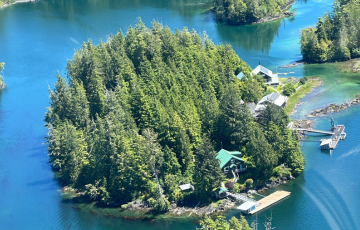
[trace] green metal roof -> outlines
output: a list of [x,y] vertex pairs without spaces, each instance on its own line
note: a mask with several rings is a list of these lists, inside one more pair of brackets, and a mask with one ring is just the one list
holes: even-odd
[[[218,154],[216,158],[220,160],[220,167],[222,168],[233,158],[244,162],[244,160],[238,156],[242,156],[241,155],[241,152],[237,151],[232,151],[232,152],[222,149],[218,152]],[[235,156],[236,154],[237,156]]]
[[218,191],[215,191],[219,194],[226,192],[228,192],[228,189],[222,187],[216,190]]

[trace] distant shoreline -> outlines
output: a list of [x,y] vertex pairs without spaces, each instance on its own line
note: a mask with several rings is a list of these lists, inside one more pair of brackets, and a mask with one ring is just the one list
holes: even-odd
[[0,9],[3,8],[10,6],[14,4],[21,3],[33,2],[37,2],[41,0],[20,0],[13,2],[12,2],[9,0],[8,2],[3,4],[3,5],[0,6]]
[[[270,22],[285,18],[294,16],[296,14],[287,10],[291,8],[291,6],[297,1],[293,0],[288,0],[286,4],[282,7],[281,8],[281,12],[275,15],[271,16],[267,16],[259,19],[255,21],[247,22],[232,23],[226,22],[225,23],[231,26],[246,25],[258,24],[263,23]],[[214,12],[214,8],[213,6],[210,10],[210,11]]]

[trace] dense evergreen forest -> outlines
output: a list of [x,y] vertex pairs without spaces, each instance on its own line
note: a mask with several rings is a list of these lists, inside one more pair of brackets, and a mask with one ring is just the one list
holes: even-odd
[[216,19],[223,22],[227,22],[229,24],[237,24],[252,23],[257,21],[265,17],[272,16],[276,15],[282,12],[282,7],[284,7],[288,1],[286,0],[214,0],[214,8]]
[[[221,148],[242,151],[248,168],[243,177],[252,178],[256,181],[267,179],[275,174],[279,174],[279,166],[296,175],[303,169],[304,157],[300,151],[297,139],[293,132],[287,128],[288,118],[282,108],[269,104],[258,120],[254,120],[246,104],[240,104],[240,98],[246,102],[257,102],[266,90],[261,78],[250,76],[250,67],[238,57],[230,45],[215,45],[204,32],[201,37],[195,30],[190,31],[186,28],[174,32],[155,21],[149,29],[139,19],[135,26],[128,29],[126,37],[122,31],[96,46],[90,41],[84,44],[67,64],[67,80],[58,75],[58,80],[54,89],[50,91],[51,104],[45,117],[46,125],[49,129],[48,140],[48,148],[51,165],[63,183],[85,192],[88,197],[105,203],[120,202],[127,202],[133,199],[147,199],[151,206],[159,210],[166,210],[171,202],[192,197],[201,200],[209,200],[213,195],[213,190],[220,186],[224,177],[220,170],[220,162],[216,159],[217,153]],[[190,182],[195,186],[195,191],[189,195],[181,193],[178,185]],[[236,76],[241,70],[247,77],[240,81]]]
[[360,0],[336,0],[333,7],[333,11],[324,15],[324,16],[320,18],[315,28],[309,28],[302,30],[301,41],[301,52],[303,56],[303,60],[309,62],[343,61],[355,58],[360,57]]

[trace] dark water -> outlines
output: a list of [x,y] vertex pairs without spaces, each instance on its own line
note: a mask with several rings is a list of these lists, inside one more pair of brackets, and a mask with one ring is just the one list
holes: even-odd
[[[121,28],[124,32],[140,16],[148,27],[154,18],[173,29],[186,27],[193,28],[199,32],[206,31],[215,43],[230,43],[241,58],[254,68],[260,60],[262,64],[289,76],[318,75],[324,79],[324,84],[305,98],[306,102],[299,106],[294,118],[302,118],[310,111],[334,101],[339,102],[347,100],[360,92],[360,75],[340,72],[335,64],[299,66],[291,69],[280,69],[279,66],[301,59],[299,41],[300,29],[315,24],[319,16],[331,9],[332,0],[298,1],[291,9],[297,13],[295,17],[259,25],[243,26],[229,26],[215,23],[211,14],[206,12],[211,6],[211,0],[186,0],[182,1],[170,0],[129,0],[123,1],[97,0],[42,0],[41,2],[18,4],[0,10],[0,61],[6,62],[4,75],[7,88],[0,93],[0,229],[178,229],[194,229],[197,225],[188,218],[164,218],[153,221],[133,221],[107,215],[106,213],[118,214],[117,210],[99,209],[88,205],[68,203],[62,199],[59,184],[53,179],[54,175],[47,163],[46,145],[43,144],[47,131],[44,127],[43,117],[48,105],[48,85],[53,86],[57,69],[64,75],[66,63],[83,42],[90,38],[96,42],[100,39],[105,40],[108,34],[115,33]],[[307,143],[302,146],[307,162],[304,173],[296,179],[277,189],[283,189],[293,192],[289,198],[258,215],[261,230],[265,215],[273,217],[273,225],[278,229],[360,229],[360,202],[358,192],[360,188],[359,176],[360,148],[359,136],[360,106],[356,106],[334,116],[335,122],[346,125],[347,140],[339,143],[339,147],[331,153],[324,153],[320,151],[317,143]],[[329,129],[331,121],[327,118],[315,119],[317,129]],[[235,211],[230,211],[228,217],[240,214]],[[254,221],[255,217],[249,217],[249,222]]]

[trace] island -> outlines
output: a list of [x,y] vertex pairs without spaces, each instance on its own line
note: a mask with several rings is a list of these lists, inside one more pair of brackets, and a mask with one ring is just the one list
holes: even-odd
[[[270,180],[274,182],[297,176],[303,170],[305,161],[295,132],[287,127],[290,118],[283,108],[287,104],[272,101],[267,90],[269,78],[263,74],[264,68],[252,69],[238,57],[230,45],[215,45],[205,33],[201,36],[195,31],[185,28],[174,33],[155,20],[148,29],[139,18],[135,27],[130,27],[125,36],[120,32],[95,46],[91,40],[83,44],[67,65],[68,82],[58,74],[54,90],[50,91],[51,104],[45,116],[46,125],[49,130],[47,139],[50,162],[60,182],[79,196],[107,205],[120,206],[124,208],[138,206],[161,212],[175,209],[179,206],[205,206],[227,195],[227,191],[239,192],[265,185]],[[254,114],[249,106],[252,102],[260,105],[261,109]],[[273,96],[282,100],[286,96]]]
[[345,61],[351,59],[360,57],[360,20],[358,16],[360,12],[360,5],[358,0],[340,0],[334,2],[333,11],[330,13],[325,13],[325,15],[319,19],[316,27],[307,28],[302,30],[301,39],[301,52],[303,56],[303,61],[310,63],[317,63],[333,61]]
[[212,10],[214,11],[216,19],[221,22],[225,22],[232,25],[245,24],[249,24],[267,22],[294,15],[292,12],[287,11],[295,2],[295,0],[214,0],[214,6]]

